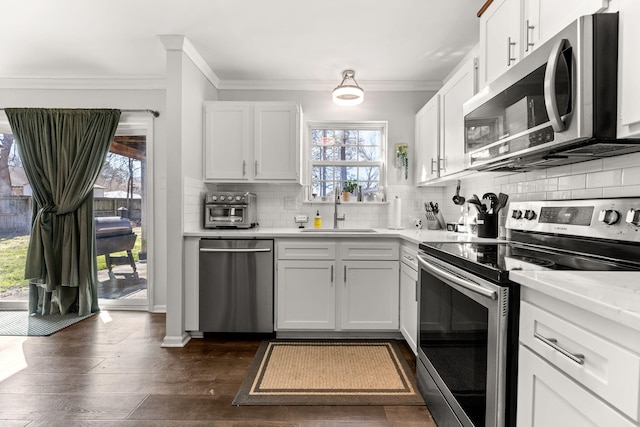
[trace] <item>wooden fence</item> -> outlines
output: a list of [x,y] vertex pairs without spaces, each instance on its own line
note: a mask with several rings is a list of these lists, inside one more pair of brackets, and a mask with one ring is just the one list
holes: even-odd
[[[0,237],[9,234],[29,234],[31,229],[31,221],[32,213],[31,196],[0,196]],[[94,198],[94,214],[96,217],[113,216],[120,216],[119,208],[127,208],[127,213],[126,217],[136,222],[140,222],[141,218],[141,199],[131,199],[129,207],[127,199],[101,198]]]

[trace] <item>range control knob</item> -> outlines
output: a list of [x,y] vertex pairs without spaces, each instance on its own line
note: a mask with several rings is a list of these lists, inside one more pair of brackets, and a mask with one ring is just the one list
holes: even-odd
[[219,200],[222,201],[226,200],[225,199],[225,196],[219,196]]
[[242,200],[241,199],[241,196],[235,196],[235,200],[238,201]]
[[214,195],[210,197],[210,200],[214,202],[217,201],[218,197]]
[[536,214],[534,210],[531,210],[527,209],[524,214],[525,219],[530,220],[532,220],[536,218]]
[[631,208],[627,213],[626,217],[626,221],[629,225],[630,224],[637,226],[640,226],[640,209],[635,209]]
[[620,215],[618,211],[614,210],[606,209],[602,209],[604,210],[601,210],[598,217],[598,221],[599,221],[608,225],[612,225],[618,222],[620,218]]
[[512,213],[511,217],[515,219],[521,219],[522,217],[522,211],[517,209],[516,209],[512,211]]

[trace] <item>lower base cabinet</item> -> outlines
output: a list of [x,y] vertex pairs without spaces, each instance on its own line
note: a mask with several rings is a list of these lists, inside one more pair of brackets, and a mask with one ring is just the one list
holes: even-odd
[[327,241],[310,242],[292,241],[281,241],[277,243],[278,251],[276,286],[276,330],[343,331],[397,331],[399,327],[399,277],[398,242]]
[[574,382],[534,353],[524,346],[520,346],[519,355],[518,400],[517,427],[594,427],[598,426],[617,427],[632,427],[637,426],[582,387]]

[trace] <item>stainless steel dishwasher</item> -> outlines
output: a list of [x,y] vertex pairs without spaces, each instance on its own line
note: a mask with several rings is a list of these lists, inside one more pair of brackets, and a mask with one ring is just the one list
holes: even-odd
[[263,240],[249,239],[245,240],[201,239],[199,253],[199,310],[200,332],[272,333],[274,329],[273,302],[273,240]]

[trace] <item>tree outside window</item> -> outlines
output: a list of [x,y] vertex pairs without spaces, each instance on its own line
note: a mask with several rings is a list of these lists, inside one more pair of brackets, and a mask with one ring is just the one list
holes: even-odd
[[364,195],[377,193],[383,181],[384,165],[384,156],[386,140],[386,123],[351,123],[345,124],[321,123],[310,125],[310,146],[311,192],[319,196],[327,196],[332,194],[337,187],[343,189],[347,181],[355,180]]

